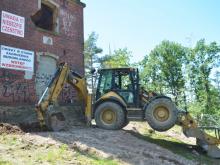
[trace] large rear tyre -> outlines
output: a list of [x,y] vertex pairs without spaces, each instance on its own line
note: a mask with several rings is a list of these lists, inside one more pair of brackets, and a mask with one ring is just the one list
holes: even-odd
[[122,107],[116,103],[112,102],[102,102],[97,108],[95,112],[95,120],[98,127],[105,129],[112,130],[116,130],[120,129],[124,126],[125,120],[125,113]]
[[165,131],[173,127],[175,124],[177,120],[177,116],[178,112],[176,107],[172,100],[168,98],[158,98],[150,102],[145,111],[145,117],[148,123],[154,130],[159,131]]

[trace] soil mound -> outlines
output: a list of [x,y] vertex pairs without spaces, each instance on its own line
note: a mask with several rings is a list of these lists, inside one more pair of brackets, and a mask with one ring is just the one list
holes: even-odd
[[0,135],[5,134],[23,134],[24,133],[18,126],[6,123],[0,123]]

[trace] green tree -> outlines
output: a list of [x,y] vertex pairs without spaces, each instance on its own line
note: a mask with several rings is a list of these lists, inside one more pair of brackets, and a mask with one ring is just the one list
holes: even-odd
[[146,85],[147,84],[151,84],[151,88],[152,88],[158,92],[164,93],[164,91],[167,95],[168,93],[172,94],[176,103],[178,103],[178,98],[182,93],[184,91],[185,83],[182,68],[183,70],[183,64],[185,63],[185,59],[187,51],[187,49],[182,46],[181,45],[174,42],[166,41],[161,41],[163,42],[150,52],[149,56],[144,59],[142,63],[143,68],[141,76],[144,80]]
[[146,89],[147,87],[147,90],[153,91],[161,93],[164,93],[165,88],[165,84],[164,81],[162,81],[161,71],[157,64],[158,62],[155,56],[150,56],[146,55],[142,61],[140,63],[141,68],[140,69],[141,84],[143,84]]
[[214,77],[216,77],[212,80],[215,82],[216,87],[218,90],[219,93],[220,91],[220,71],[216,71]]
[[98,54],[102,53],[102,49],[101,48],[97,46],[98,35],[94,32],[92,32],[89,36],[87,40],[85,41],[84,48],[84,54],[85,70],[85,74],[88,82],[88,86],[89,84],[90,88],[93,88],[93,77],[90,72],[90,71],[95,67],[93,66],[99,62],[99,58]]
[[132,53],[130,51],[129,52],[127,48],[122,48],[124,49],[119,49],[114,51],[113,54],[108,54],[104,56],[100,59],[100,63],[102,68],[110,68],[125,67],[129,67],[131,65],[130,60],[131,56],[132,58]]
[[190,51],[189,58],[189,74],[190,82],[192,89],[195,94],[196,98],[196,101],[202,103],[202,112],[205,113],[212,113],[212,110],[216,108],[211,106],[215,96],[213,90],[211,83],[210,75],[213,68],[216,66],[219,59],[219,55],[220,49],[219,44],[218,46],[216,42],[209,43],[211,44],[206,44],[204,39],[202,39],[197,42],[195,47]]

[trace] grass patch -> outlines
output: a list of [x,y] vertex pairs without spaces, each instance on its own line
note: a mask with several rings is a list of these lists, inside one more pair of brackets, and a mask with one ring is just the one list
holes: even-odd
[[2,153],[4,153],[4,159],[0,157],[0,165],[24,164],[30,164],[28,165],[37,164],[49,164],[53,165],[60,164],[75,164],[86,165],[90,164],[95,165],[115,165],[120,164],[115,160],[109,159],[105,159],[92,154],[80,152],[75,150],[76,149],[70,149],[67,144],[56,145],[31,143],[25,140],[25,139],[18,135],[0,135],[0,147],[4,147],[1,149],[3,149]]
[[[211,165],[216,164],[216,161],[219,161],[220,161],[220,160],[213,159],[207,156],[206,154],[199,151],[197,146],[192,145],[184,143],[178,139],[166,135],[159,132],[154,131],[150,131],[147,129],[146,129],[143,131],[142,129],[141,133],[129,132],[133,135],[137,137],[147,141],[158,145],[169,150],[174,153],[182,156],[190,160],[194,160],[203,164]],[[198,156],[192,153],[193,150],[196,150],[200,155]]]
[[35,153],[36,157],[35,155],[36,161],[41,162],[49,162],[51,164],[57,164],[57,163],[61,164],[67,162],[65,161],[70,161],[72,160],[74,156],[73,152],[69,150],[67,145],[64,144],[58,147],[59,146],[52,146],[48,148],[44,151],[40,153]]
[[0,159],[0,165],[14,165],[8,161],[5,161]]
[[[79,163],[83,165],[89,165],[87,164],[98,165],[118,165],[118,163],[114,160],[101,158],[97,156],[94,154],[90,154],[85,152],[75,151],[71,151],[67,145],[64,144],[59,147],[60,148],[52,147],[48,148],[48,150],[40,155],[38,156],[37,161],[42,162],[48,162],[51,164],[62,164],[69,163],[72,161],[70,160],[74,160]],[[68,162],[69,160],[70,162]]]
[[0,143],[2,144],[6,144],[10,146],[17,145],[20,143],[20,142],[17,136],[13,135],[1,135],[0,138]]

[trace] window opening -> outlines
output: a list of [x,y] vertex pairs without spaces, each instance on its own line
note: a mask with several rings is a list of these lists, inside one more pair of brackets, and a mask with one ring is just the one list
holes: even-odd
[[31,17],[32,20],[36,26],[45,30],[51,31],[55,31],[56,25],[57,27],[56,19],[57,15],[56,17],[57,10],[56,6],[55,6],[51,4],[47,4],[42,2],[41,5],[41,9],[39,10],[32,16]]

